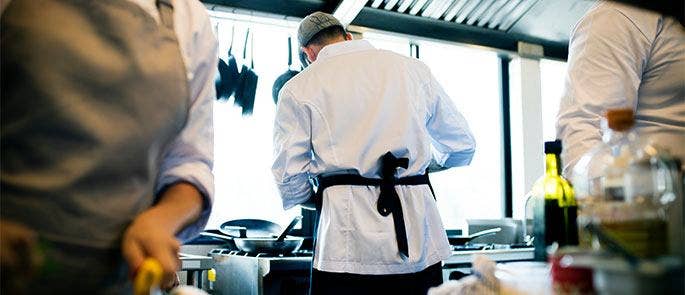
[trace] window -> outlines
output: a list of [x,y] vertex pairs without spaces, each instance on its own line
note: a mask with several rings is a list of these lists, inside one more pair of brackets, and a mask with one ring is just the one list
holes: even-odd
[[531,190],[536,180],[544,174],[544,165],[543,142],[556,139],[556,117],[564,87],[564,79],[566,71],[566,63],[547,59],[517,58],[510,69],[511,101],[511,118],[512,160],[512,186],[513,218],[523,218],[526,198],[526,194]]
[[565,79],[567,67],[565,62],[556,61],[547,59],[543,59],[540,62],[542,110],[543,136],[544,141],[551,141],[556,139],[556,117],[559,109],[561,96],[563,95]]
[[[294,208],[285,212],[271,173],[272,155],[272,130],[275,113],[275,107],[271,92],[274,80],[287,69],[287,37],[292,34],[294,49],[297,41],[294,34],[297,23],[283,20],[272,20],[210,11],[219,41],[219,57],[225,60],[231,41],[231,31],[235,32],[232,52],[238,63],[239,70],[241,65],[250,63],[250,48],[248,43],[247,60],[243,59],[243,48],[248,27],[253,37],[255,73],[259,76],[253,116],[242,116],[239,108],[233,105],[233,98],[226,102],[214,102],[215,150],[214,172],[215,176],[215,203],[207,227],[216,229],[224,221],[241,218],[257,218],[273,221],[284,226],[296,215],[300,215],[300,209]],[[292,69],[299,69],[300,63],[294,53]]]
[[495,52],[438,42],[420,41],[420,59],[426,63],[469,124],[476,141],[476,152],[470,166],[454,168],[430,175],[436,194],[440,213],[446,228],[466,228],[466,219],[503,218],[502,203],[503,197],[502,154],[502,115],[499,89],[498,58]]
[[367,32],[364,32],[363,37],[365,39],[372,43],[376,48],[381,49],[389,50],[402,55],[409,56],[409,40],[405,37],[401,37],[375,31],[371,31]]
[[[503,194],[502,125],[500,94],[497,86],[499,82],[499,60],[496,53],[442,42],[423,41],[414,42],[420,45],[420,59],[425,62],[466,119],[476,139],[476,153],[470,166],[455,168],[430,175],[435,190],[441,217],[446,228],[466,228],[466,219],[499,218],[503,217],[502,204]],[[410,38],[375,31],[364,32],[364,38],[370,41],[377,48],[389,50],[405,55],[409,55]]]

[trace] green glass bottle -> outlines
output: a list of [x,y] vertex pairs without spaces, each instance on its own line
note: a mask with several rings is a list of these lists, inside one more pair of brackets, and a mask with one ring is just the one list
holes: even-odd
[[540,178],[533,187],[534,209],[534,223],[533,228],[535,252],[535,260],[545,261],[547,257],[546,247],[556,242],[559,246],[574,245],[578,245],[577,214],[577,206],[572,188],[568,181],[560,175],[561,165],[560,155],[562,150],[562,146],[561,141],[558,140],[545,143],[545,158],[546,168],[545,175]]

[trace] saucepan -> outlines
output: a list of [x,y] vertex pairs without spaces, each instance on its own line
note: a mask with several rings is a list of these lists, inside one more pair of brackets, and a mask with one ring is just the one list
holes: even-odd
[[292,78],[300,72],[291,69],[292,63],[292,46],[291,37],[288,37],[288,66],[287,71],[280,75],[275,81],[272,87],[272,96],[274,101],[277,105],[278,97],[279,93],[282,87]]

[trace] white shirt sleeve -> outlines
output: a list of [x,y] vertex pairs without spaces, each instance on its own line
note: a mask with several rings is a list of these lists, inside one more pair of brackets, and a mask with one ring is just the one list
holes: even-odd
[[[182,240],[190,238],[199,231],[203,230],[210,215],[214,192],[214,181],[212,172],[213,162],[213,104],[215,97],[214,79],[216,74],[217,54],[217,43],[207,14],[201,4],[197,4],[187,25],[193,26],[188,40],[183,40],[185,35],[178,33],[180,43],[185,57],[189,83],[190,99],[190,105],[186,125],[169,146],[163,158],[155,190],[156,195],[166,186],[181,181],[191,183],[201,192],[203,199],[203,209],[198,220],[181,231],[176,235]],[[178,23],[176,27],[181,28],[183,24]]]
[[566,79],[566,85],[557,118],[557,134],[564,144],[562,159],[565,164],[565,173],[569,173],[582,155],[601,142],[600,122],[606,110],[613,108],[636,108],[638,92],[651,43],[646,36],[629,17],[620,11],[603,3],[580,20],[572,34],[569,46],[568,73]]
[[292,94],[285,86],[279,96],[273,134],[274,159],[272,171],[282,199],[284,209],[288,209],[307,201],[313,193],[313,189],[309,179],[310,175],[309,170],[312,158],[311,137],[311,114],[305,106],[294,99]]
[[427,87],[429,98],[429,105],[431,116],[427,123],[427,127],[432,140],[432,144],[435,148],[434,155],[436,162],[443,167],[455,167],[469,165],[475,152],[475,140],[464,117],[457,109],[451,98],[447,94],[435,78],[431,74]]

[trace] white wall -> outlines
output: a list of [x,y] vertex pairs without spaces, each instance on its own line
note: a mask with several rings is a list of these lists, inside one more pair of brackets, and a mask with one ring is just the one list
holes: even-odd
[[543,129],[540,72],[540,62],[535,59],[517,57],[511,61],[510,68],[510,92],[511,96],[510,103],[511,126],[512,160],[512,178],[513,218],[523,218],[525,195],[532,187],[534,183],[544,172],[543,139]]

